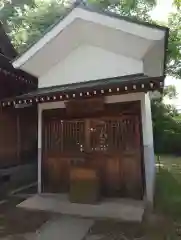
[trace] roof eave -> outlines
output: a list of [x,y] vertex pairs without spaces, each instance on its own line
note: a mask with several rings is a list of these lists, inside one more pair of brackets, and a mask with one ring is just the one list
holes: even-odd
[[[80,87],[76,86],[79,84],[75,84],[72,88],[72,84],[61,86],[55,86],[53,92],[50,86],[51,91],[48,90],[48,88],[45,88],[46,91],[41,92],[39,91],[45,89],[39,89],[36,91],[32,92],[19,96],[18,96],[13,99],[5,99],[1,102],[3,106],[11,106],[18,103],[20,104],[25,103],[37,104],[38,103],[57,101],[64,101],[72,99],[88,97],[113,95],[118,94],[123,94],[141,92],[158,91],[162,92],[164,84],[164,76],[154,77],[149,77],[142,75],[136,79],[136,74],[134,80],[134,75],[132,79],[128,78],[124,80],[118,80],[122,77],[119,77],[94,81],[90,81],[83,84],[83,88],[79,82]],[[110,81],[111,79],[115,82]],[[91,83],[95,84],[93,85],[93,87]]]

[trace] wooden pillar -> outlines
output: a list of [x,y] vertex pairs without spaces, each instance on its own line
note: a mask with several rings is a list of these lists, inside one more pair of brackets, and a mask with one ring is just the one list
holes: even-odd
[[21,153],[21,136],[20,121],[20,116],[19,111],[16,116],[16,120],[17,130],[17,159],[20,164],[21,158],[20,160],[21,155],[20,157]]
[[38,106],[38,193],[40,194],[42,191],[42,109],[40,103]]

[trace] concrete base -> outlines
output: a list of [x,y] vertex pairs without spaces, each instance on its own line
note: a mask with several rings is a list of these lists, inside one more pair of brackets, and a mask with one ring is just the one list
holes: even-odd
[[136,221],[141,222],[143,217],[144,209],[144,201],[139,201],[124,199],[105,199],[99,203],[95,205],[84,204],[70,203],[68,199],[68,195],[64,194],[43,194],[41,195],[36,195],[24,201],[17,206],[20,207],[35,210],[40,210],[47,211],[64,214],[76,215],[84,217],[99,218],[108,218],[117,219],[125,221]]
[[62,216],[59,218],[46,223],[38,232],[35,240],[51,240],[49,239],[56,240],[61,240],[59,239],[66,240],[83,240],[94,223],[94,220],[74,217],[68,216]]
[[26,185],[37,181],[37,165],[33,163],[34,164],[29,164],[21,165],[5,168],[1,168],[0,170],[0,174],[1,178],[4,176],[8,176],[9,178],[9,180],[7,182],[7,184],[9,184],[14,187],[18,187],[23,185],[21,184]]
[[4,238],[0,239],[3,240],[13,240],[17,239],[26,240],[61,240],[59,239],[66,240],[83,240],[87,234],[89,230],[93,225],[94,224],[94,220],[90,219],[80,218],[68,216],[62,216],[51,220],[47,222],[39,229],[35,232],[34,233],[30,233],[14,235],[7,236]]

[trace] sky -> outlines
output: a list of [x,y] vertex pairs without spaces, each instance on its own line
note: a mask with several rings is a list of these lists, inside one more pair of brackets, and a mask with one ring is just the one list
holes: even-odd
[[[157,0],[157,5],[153,11],[151,12],[151,16],[154,20],[165,21],[163,22],[167,21],[169,13],[172,11],[174,11],[174,9],[172,6],[172,4],[173,0]],[[165,80],[165,85],[171,85],[169,84],[175,85],[176,89],[176,90],[178,94],[176,99],[171,99],[173,100],[166,99],[165,100],[164,99],[165,103],[176,105],[174,106],[180,110],[181,110],[181,80],[173,78],[168,76]]]
[[173,9],[172,5],[173,1],[174,0],[157,0],[157,5],[154,10],[153,10],[151,14],[152,18],[156,20],[167,21],[168,15]]

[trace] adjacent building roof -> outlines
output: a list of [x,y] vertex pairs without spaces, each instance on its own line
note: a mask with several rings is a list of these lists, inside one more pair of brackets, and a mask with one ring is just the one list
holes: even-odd
[[18,56],[18,54],[15,49],[11,43],[10,39],[9,38],[6,34],[4,29],[3,26],[2,22],[0,20],[0,54],[4,55],[5,56],[7,57],[5,58],[11,59],[11,60]]
[[32,90],[37,88],[37,83],[38,83],[36,78],[19,69],[15,69],[12,65],[11,60],[15,58],[17,55],[17,53],[14,48],[10,41],[9,37],[6,34],[3,27],[2,23],[0,21],[0,97],[1,99],[9,96],[14,96],[18,94],[24,93],[28,91],[32,91]]

